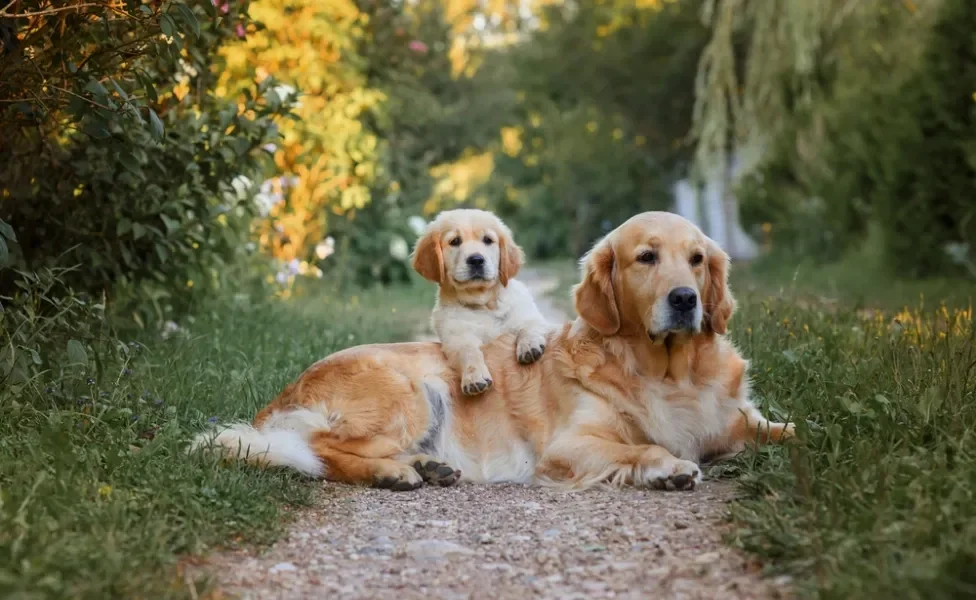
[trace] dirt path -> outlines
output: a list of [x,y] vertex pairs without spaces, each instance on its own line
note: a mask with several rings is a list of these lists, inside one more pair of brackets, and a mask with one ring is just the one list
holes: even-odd
[[[405,600],[439,598],[477,599],[514,598],[680,598],[685,599],[788,598],[788,581],[761,579],[759,565],[721,542],[726,505],[735,498],[733,485],[726,481],[711,481],[707,480],[694,492],[674,493],[628,489],[596,489],[569,494],[538,487],[515,485],[478,486],[463,483],[453,488],[425,488],[407,494],[324,483],[318,507],[302,514],[285,537],[265,552],[235,551],[210,557],[207,568],[217,580],[219,592],[243,598],[348,598]],[[557,322],[567,317],[544,296],[558,287],[558,280],[530,269],[519,278],[532,288],[545,317]]]

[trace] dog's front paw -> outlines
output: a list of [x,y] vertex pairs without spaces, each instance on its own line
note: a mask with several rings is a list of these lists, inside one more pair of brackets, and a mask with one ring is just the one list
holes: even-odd
[[462,392],[466,395],[477,395],[482,393],[489,389],[493,383],[489,372],[485,366],[480,368],[470,368],[465,370],[462,376],[461,385]]
[[519,336],[516,346],[517,359],[520,364],[530,364],[536,362],[544,353],[546,346],[546,339],[544,335],[534,334],[524,334]]
[[655,489],[668,490],[693,490],[701,480],[701,470],[695,462],[676,459],[666,460],[661,465],[645,468],[642,477],[644,484]]

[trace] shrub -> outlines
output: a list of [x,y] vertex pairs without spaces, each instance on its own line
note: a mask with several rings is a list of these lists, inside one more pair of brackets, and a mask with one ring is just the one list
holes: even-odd
[[[278,136],[273,120],[290,108],[275,93],[273,79],[248,88],[240,103],[214,93],[216,72],[223,68],[216,52],[225,40],[244,34],[247,5],[211,2],[147,4],[129,0],[120,5],[80,3],[47,12],[42,1],[20,1],[16,6],[20,15],[45,14],[15,18],[18,46],[6,46],[0,67],[1,135],[6,142],[0,149],[0,216],[19,234],[13,258],[27,270],[59,265],[82,265],[61,275],[65,285],[92,293],[124,291],[117,299],[136,308],[136,318],[161,315],[180,306],[185,291],[218,285],[227,263],[240,253],[255,212],[249,187],[264,167],[261,147]],[[0,289],[9,291],[14,282],[9,275],[0,280]]]
[[[884,226],[886,243],[892,262],[915,276],[959,270],[953,261],[966,262],[976,256],[976,206],[971,191],[976,183],[976,60],[976,14],[966,0],[946,0],[932,29],[919,70],[904,86],[897,97],[891,98],[889,108],[897,112],[902,105],[903,120],[884,142],[897,145],[900,150],[883,169],[883,183],[877,190],[878,214]],[[954,256],[947,244],[958,244],[961,251]]]

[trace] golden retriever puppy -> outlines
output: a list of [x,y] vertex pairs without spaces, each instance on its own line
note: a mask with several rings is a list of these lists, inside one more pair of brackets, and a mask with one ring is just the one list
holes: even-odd
[[508,227],[492,213],[475,209],[457,209],[442,212],[429,225],[417,244],[413,256],[413,266],[418,273],[439,285],[438,297],[431,317],[432,327],[439,338],[445,355],[461,375],[461,390],[466,395],[481,394],[491,387],[493,380],[480,347],[505,333],[516,334],[516,356],[519,363],[530,364],[538,360],[545,350],[547,332],[550,328],[538,309],[527,287],[514,278],[523,263],[523,252],[515,243]]

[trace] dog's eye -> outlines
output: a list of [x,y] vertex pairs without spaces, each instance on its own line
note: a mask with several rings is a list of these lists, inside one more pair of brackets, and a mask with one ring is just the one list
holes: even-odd
[[702,253],[698,252],[693,255],[690,260],[691,265],[697,266],[703,263],[704,257]]
[[483,243],[486,245],[491,245],[493,242],[492,238],[488,237],[490,236],[485,236],[483,239]]
[[637,257],[637,261],[645,264],[652,265],[656,263],[658,259],[657,253],[653,251],[645,251]]
[[452,246],[460,246],[462,241],[460,237],[456,237],[451,240],[450,240],[449,244]]

